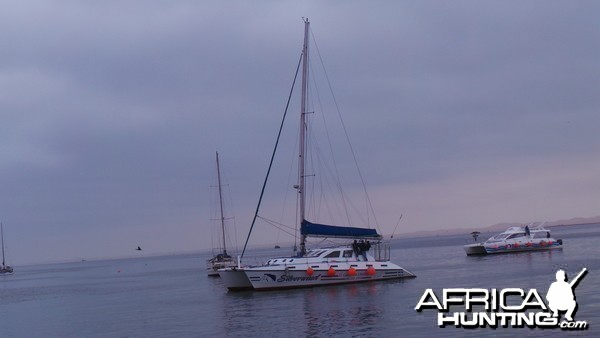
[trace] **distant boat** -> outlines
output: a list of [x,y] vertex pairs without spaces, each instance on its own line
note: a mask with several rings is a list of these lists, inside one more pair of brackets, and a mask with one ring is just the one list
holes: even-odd
[[4,246],[3,229],[2,223],[0,223],[0,239],[2,251],[2,265],[0,268],[0,274],[9,273],[13,273],[13,268],[10,266],[6,265],[5,260],[5,250]]
[[275,245],[274,248],[277,249],[282,248],[278,245]]
[[207,260],[207,265],[206,270],[208,276],[219,276],[218,270],[225,268],[232,268],[237,266],[237,262],[235,258],[231,257],[227,252],[226,246],[225,223],[225,219],[223,205],[223,196],[220,171],[219,156],[218,152],[216,152],[217,179],[219,195],[220,217],[222,237],[222,251],[210,259]]
[[[504,253],[510,253],[528,251],[534,251],[556,249],[562,248],[563,240],[553,238],[550,231],[542,226],[544,224],[538,226],[512,227],[501,233],[493,236],[484,242],[466,245],[465,244],[464,249],[467,255],[480,255]],[[475,240],[480,232],[471,233]]]
[[142,251],[141,247],[139,246],[134,250],[141,251]]

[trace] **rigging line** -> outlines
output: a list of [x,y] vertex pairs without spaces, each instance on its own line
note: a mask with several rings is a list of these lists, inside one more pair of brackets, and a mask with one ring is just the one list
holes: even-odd
[[264,217],[259,215],[259,216],[256,217],[274,226],[280,227],[282,228],[286,228],[293,231],[296,229],[292,226],[286,225],[286,224],[275,221]]
[[[320,162],[329,170],[339,194],[342,206],[344,210],[346,217],[346,221],[348,225],[352,225],[351,219],[347,204],[346,198],[341,181],[341,176],[339,173],[338,167],[335,155],[333,151],[333,147],[329,130],[326,118],[324,113],[320,114],[321,115],[329,149],[330,156],[332,160],[333,166],[333,172],[329,167],[325,161]],[[316,75],[313,75],[312,79],[313,85],[315,88],[315,96],[322,112],[325,112],[322,102],[321,97],[319,94],[318,86],[316,80]],[[313,139],[314,144],[316,144],[317,150],[319,150],[318,143]],[[311,72],[315,73],[312,67],[310,67]],[[313,34],[313,41],[315,41],[315,45],[316,47],[316,42]],[[318,52],[318,46],[317,49]]]
[[278,225],[272,224],[271,225],[276,228],[280,231],[283,232],[288,235],[294,237],[296,237],[294,233],[294,231],[288,231],[277,226]]
[[372,203],[367,191],[365,182],[357,160],[355,152],[353,147],[350,141],[349,135],[340,111],[339,106],[335,97],[332,86],[327,73],[315,38],[311,28],[311,34],[323,69],[325,77],[327,81],[333,100],[335,106],[345,134],[348,143],[351,151],[351,153],[354,159],[356,168],[361,181],[366,198],[368,206],[371,210],[375,223],[375,227],[379,228],[378,222],[376,217]]
[[[315,162],[312,149],[314,148],[313,144],[315,143],[313,138],[314,132],[314,128],[307,128],[306,137],[306,148],[307,150],[305,160],[305,166],[310,170],[311,174],[307,174],[305,169],[305,177],[311,177],[311,179],[305,182],[305,194],[304,198],[308,200],[306,204],[310,206],[306,212],[311,214],[309,218],[317,219],[319,214],[315,197],[315,191],[316,193],[315,184],[316,178]],[[306,122],[307,126],[312,123],[312,115],[307,115]],[[308,95],[309,99],[312,95]],[[306,186],[310,186],[310,189],[306,187]],[[308,195],[306,192],[311,192]],[[314,108],[312,113],[314,115]]]
[[[221,246],[220,239],[220,235],[216,235],[218,234],[217,226],[216,228],[214,221],[218,220],[217,213],[218,207],[217,196],[212,188],[218,187],[214,185],[209,185],[209,189],[207,191],[209,202],[209,211],[210,215],[208,220],[210,225],[211,235],[211,251],[214,256],[218,252],[222,252],[223,248]],[[216,168],[213,173],[212,182],[217,180]]]
[[323,247],[323,243],[329,243],[327,244],[332,245],[339,246],[339,242],[337,242],[333,240],[326,238],[324,238],[317,241],[319,243],[315,246],[322,248]]
[[[319,196],[319,206],[324,205],[329,216],[332,220],[338,218],[335,216],[345,216],[345,222],[350,226],[352,225],[348,210],[347,203],[338,175],[332,170],[325,158],[326,158],[321,147],[319,147],[317,142],[315,142],[315,152],[316,156],[319,161],[317,163],[319,166],[321,174],[318,179],[321,194]],[[331,202],[330,206],[328,195],[327,197],[326,192],[337,192],[337,195],[332,194]],[[339,199],[335,197],[339,195]],[[319,208],[319,213],[321,212]]]
[[[291,183],[294,169],[295,159],[297,158],[297,154],[290,152],[292,156],[292,160],[289,160],[290,166],[289,166],[287,182],[285,186],[286,187],[283,200],[281,214],[279,220],[280,223],[282,223],[284,218],[285,213],[289,194],[289,187],[293,185]],[[298,218],[298,197],[296,199],[296,206],[295,204],[296,209],[295,220],[299,219]],[[294,144],[298,146],[299,140],[299,130],[297,131]],[[295,231],[297,231],[297,221],[295,227]],[[300,195],[296,193],[295,195],[297,196]],[[298,148],[297,146],[294,148]],[[279,233],[278,236],[279,239]],[[293,244],[296,245],[296,243]]]
[[[336,188],[339,188],[339,178],[332,171],[328,164],[316,139],[312,132],[307,139],[310,146],[309,148],[314,150],[310,152],[310,166],[313,172],[318,172],[314,169],[318,168],[319,175],[311,175],[315,178],[310,181],[311,187],[310,204],[312,205],[313,217],[318,218],[322,213],[322,208],[324,204],[326,209],[329,213],[329,217],[333,220],[335,218],[329,205],[327,196],[325,193],[327,187],[327,191],[337,191],[331,187],[330,183],[333,181]],[[337,189],[338,195],[331,195],[334,196],[340,196],[346,212],[346,218],[348,218],[348,213],[344,203],[344,196],[343,191],[338,191],[341,189]],[[341,215],[343,214],[339,209],[338,199],[333,198],[333,205],[337,211],[336,215]],[[317,189],[316,189],[318,184],[320,194],[316,195]]]
[[[350,215],[350,209],[354,212],[356,216],[360,218],[361,221],[367,224],[369,223],[362,217],[363,213],[358,210],[358,209],[351,199],[346,197],[337,174],[333,171],[325,160],[319,161],[320,167],[327,170],[323,170],[324,175],[320,175],[321,178],[324,177],[327,178],[325,182],[329,190],[333,191],[337,190],[340,195],[341,204],[342,204],[346,219],[347,224],[351,227],[352,221]],[[340,208],[338,199],[333,199],[333,205],[340,216],[343,214],[339,209]],[[321,148],[317,145],[315,149],[318,158],[321,159],[325,156]],[[331,187],[332,181],[336,188]],[[321,185],[322,192],[324,190],[323,184]],[[322,179],[319,181],[323,183]]]
[[[230,219],[234,220],[233,221],[234,238],[235,242],[235,252],[238,253],[239,251],[239,244],[237,238],[238,238],[237,233],[237,226],[235,218],[233,215]],[[235,211],[233,205],[233,201],[230,187],[228,184],[227,187],[229,199],[231,214],[235,215]]]
[[[351,208],[365,225],[370,223],[362,217],[363,212],[360,212],[352,200],[347,197],[344,191],[333,149],[333,145],[325,116],[325,114],[320,114],[323,122],[327,143],[329,146],[329,156],[326,157],[316,138],[309,135],[309,142],[315,145],[310,148],[314,148],[314,152],[317,160],[314,159],[311,152],[311,165],[317,165],[321,168],[325,168],[324,175],[319,175],[320,179],[322,192],[323,192],[323,177],[325,177],[327,185],[331,191],[337,191],[339,198],[332,201],[338,215],[345,215],[345,223],[351,226],[353,222],[350,213]],[[324,111],[320,95],[317,89],[316,93],[317,101],[320,107],[321,111]],[[325,158],[331,158],[333,166],[332,170],[329,161],[326,161]],[[317,88],[317,84],[315,81],[316,76],[313,76],[313,85]],[[340,212],[340,203],[344,213]],[[367,204],[367,214],[369,209]],[[321,194],[322,199],[325,195]]]
[[[295,217],[294,219],[296,220],[295,225],[295,231],[294,229],[295,234],[299,233],[298,232],[298,224],[297,220],[299,219],[300,211],[300,194],[296,193],[295,213]],[[295,235],[294,236],[294,248],[293,246],[294,255],[296,255],[297,245],[297,241],[298,239],[296,235]]]
[[[237,240],[237,227],[235,221],[235,210],[234,212],[231,190],[231,185],[227,183],[223,183],[229,181],[226,171],[221,168],[214,173],[213,180],[218,180],[219,173],[221,177],[220,184],[214,185],[210,185],[211,188],[220,188],[225,187],[228,191],[222,193],[221,198],[217,198],[216,195],[211,192],[211,212],[217,212],[219,208],[215,206],[217,204],[223,208],[223,217],[211,217],[210,221],[232,221],[225,223],[230,225],[224,228],[226,233],[223,239],[227,244],[222,246],[220,242],[218,246],[219,251],[224,251],[228,244],[230,248],[235,247],[235,252],[239,252],[239,244]],[[213,238],[215,234],[213,228],[211,228]],[[214,237],[213,239],[213,248],[218,248],[214,244]],[[234,235],[232,235],[231,224],[233,227]],[[227,215],[233,215],[231,216],[225,216]]]
[[[260,218],[269,224],[281,231],[295,238],[298,237],[295,235],[296,231],[290,227],[262,217],[260,216],[257,217]],[[290,232],[286,231],[284,228],[290,229],[292,231]]]
[[262,200],[265,190],[267,182],[273,163],[276,152],[285,120],[287,114],[291,99],[293,91],[296,81],[302,59],[302,52],[301,54],[292,85],[290,91],[287,102],[282,119],[272,154],[267,172],[261,191],[256,209],[250,229],[246,239],[240,259],[242,258],[244,254],[254,225],[256,221]]

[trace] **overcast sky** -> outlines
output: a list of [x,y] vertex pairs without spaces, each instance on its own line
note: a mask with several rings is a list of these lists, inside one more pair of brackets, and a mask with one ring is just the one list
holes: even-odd
[[[300,52],[303,34],[302,16],[309,19],[383,234],[391,233],[400,214],[404,214],[397,233],[448,228],[479,228],[502,222],[526,222],[600,216],[600,1],[27,1],[2,1],[0,16],[0,218],[4,225],[9,262],[14,264],[133,255],[138,244],[144,248],[143,255],[208,250],[212,244],[211,200],[215,184],[214,151],[220,152],[240,245],[247,234]],[[251,243],[267,243],[284,238],[271,228],[253,237]]]

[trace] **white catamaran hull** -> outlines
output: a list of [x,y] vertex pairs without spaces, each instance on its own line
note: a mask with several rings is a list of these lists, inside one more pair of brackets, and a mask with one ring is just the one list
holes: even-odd
[[[254,290],[265,290],[308,287],[352,283],[414,277],[415,275],[397,266],[383,269],[374,268],[374,273],[369,273],[367,267],[359,268],[355,268],[354,272],[349,272],[351,266],[347,264],[334,264],[338,266],[330,273],[329,267],[315,268],[310,275],[304,270],[293,270],[280,267],[275,267],[271,268],[265,267],[252,268],[245,270],[247,276]],[[387,263],[379,264],[375,261],[372,265],[376,266]],[[387,265],[394,265],[388,262]]]
[[[283,258],[276,258],[261,266],[244,267],[240,268],[218,270],[225,286],[231,291],[248,289],[263,290],[310,287],[316,286],[384,280],[415,277],[415,275],[388,260],[376,260],[368,254],[369,261],[360,260],[356,257],[352,257],[336,259],[325,259],[321,257]],[[344,248],[339,249],[320,250],[322,257],[331,252],[341,252]],[[283,264],[278,264],[283,260],[287,261]]]
[[234,291],[248,290],[253,289],[252,283],[249,280],[243,268],[230,268],[218,270],[218,273],[223,283],[229,290]]

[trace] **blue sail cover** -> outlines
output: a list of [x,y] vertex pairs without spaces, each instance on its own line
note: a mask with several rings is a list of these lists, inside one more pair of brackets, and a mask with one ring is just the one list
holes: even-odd
[[301,234],[306,236],[336,238],[348,238],[381,239],[382,237],[375,229],[348,227],[319,224],[312,223],[303,219],[301,226]]

